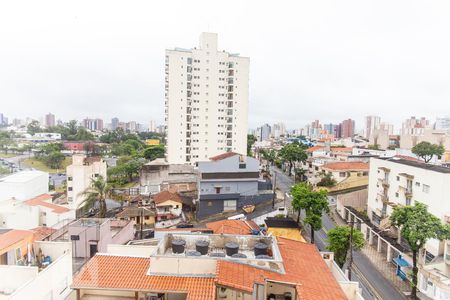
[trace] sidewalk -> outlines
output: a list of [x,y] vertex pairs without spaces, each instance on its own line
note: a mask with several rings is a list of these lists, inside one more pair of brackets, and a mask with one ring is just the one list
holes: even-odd
[[[376,248],[372,246],[366,240],[365,246],[361,249],[361,253],[365,255],[370,261],[375,268],[388,280],[395,286],[395,288],[403,294],[408,294],[411,290],[409,283],[407,281],[403,281],[395,274],[396,270],[394,265],[386,260],[386,256],[378,252]],[[336,224],[340,226],[346,226],[346,223],[336,211],[333,211],[333,218]]]

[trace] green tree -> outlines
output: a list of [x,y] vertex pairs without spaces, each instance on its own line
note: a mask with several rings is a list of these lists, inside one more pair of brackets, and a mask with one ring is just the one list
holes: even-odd
[[291,190],[291,194],[293,198],[292,203],[293,208],[298,212],[297,221],[298,223],[300,219],[301,210],[305,210],[305,216],[304,223],[310,225],[311,233],[311,243],[314,243],[314,231],[321,229],[322,225],[322,221],[321,217],[324,212],[329,212],[329,209],[327,197],[327,191],[323,190],[318,191],[314,191],[312,186],[309,184],[304,182],[292,186]]
[[[341,269],[345,263],[347,258],[347,254],[350,247],[350,242],[351,228],[348,226],[338,226],[328,231],[327,235],[328,245],[327,249],[334,252],[334,259]],[[357,230],[353,230],[353,235],[352,240],[353,250],[360,250],[364,245],[365,240],[363,235],[361,231]]]
[[298,143],[292,143],[285,145],[280,151],[280,156],[284,161],[288,163],[289,166],[288,173],[290,176],[293,167],[296,162],[302,162],[306,161],[307,157],[307,155],[305,151],[305,146]]
[[406,240],[410,247],[412,252],[413,264],[411,280],[412,289],[412,293],[411,295],[413,299],[417,299],[417,275],[418,271],[417,262],[417,257],[420,250],[429,239],[437,239],[441,240],[450,238],[450,227],[441,223],[440,219],[428,212],[426,205],[419,202],[415,202],[414,206],[399,206],[395,207],[391,217],[392,224],[400,228],[400,235]]
[[43,160],[45,164],[49,167],[53,169],[57,169],[61,168],[63,162],[65,158],[63,154],[61,152],[57,151],[54,151],[45,156],[44,160]]
[[14,143],[10,133],[4,131],[0,131],[0,150],[3,152],[8,153],[9,148],[14,145]]
[[256,141],[256,137],[255,136],[251,134],[247,134],[247,156],[252,156],[252,154],[251,149],[253,145]]
[[445,149],[442,145],[432,144],[428,142],[424,141],[419,143],[412,148],[412,152],[422,159],[427,163],[431,160],[434,155],[435,155],[439,158],[442,156],[445,151]]
[[42,132],[42,130],[38,121],[34,120],[27,125],[27,132],[32,135],[36,134],[34,133]]
[[150,160],[150,161],[154,160],[158,158],[164,158],[165,152],[164,146],[162,145],[157,145],[155,146],[150,146],[145,149],[142,156],[146,159]]
[[378,144],[370,144],[372,145],[368,145],[368,149],[373,150],[378,150],[380,149],[380,145]]
[[268,150],[266,149],[262,149],[260,153],[261,153],[262,158],[268,162],[267,166],[268,168],[270,163],[270,166],[273,166],[275,161],[277,157],[277,155],[276,151],[272,149]]
[[91,179],[91,184],[86,190],[81,193],[86,198],[80,203],[80,207],[82,207],[85,209],[89,209],[94,207],[98,204],[99,210],[99,218],[105,218],[107,209],[106,202],[106,198],[111,195],[111,189],[108,185],[105,179],[101,175],[96,178]]
[[303,182],[304,181],[305,173],[306,175],[306,170],[302,168],[295,168],[294,171],[294,181],[296,182],[298,178],[300,182]]

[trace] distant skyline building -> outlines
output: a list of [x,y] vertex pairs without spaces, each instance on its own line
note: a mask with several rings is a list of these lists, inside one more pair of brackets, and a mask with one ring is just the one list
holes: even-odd
[[116,130],[118,127],[119,123],[119,119],[116,117],[115,117],[111,119],[111,130]]
[[166,50],[165,65],[165,121],[167,133],[167,161],[172,164],[182,164],[187,163],[194,164],[199,161],[204,161],[216,155],[231,151],[246,155],[247,149],[249,74],[249,58],[218,50],[218,36],[214,33],[201,33],[199,47],[188,49],[177,48],[170,50]]
[[275,123],[272,128],[272,132],[271,132],[273,137],[277,139],[281,137],[282,136],[286,136],[286,127],[284,123],[278,122],[280,123]]
[[150,120],[148,130],[150,132],[155,132],[156,128],[155,122],[154,120]]
[[8,123],[8,119],[2,114],[4,113],[0,113],[0,125],[7,125]]
[[439,130],[443,130],[450,134],[450,116],[445,116],[447,117],[440,117],[436,119],[435,128],[435,129]]
[[55,125],[55,115],[51,113],[49,113],[45,115],[45,121],[44,126],[47,128],[56,126]]
[[421,117],[420,119],[413,116],[403,122],[401,131],[401,135],[420,135],[424,133],[424,129],[430,127],[430,122],[425,117]]
[[271,126],[267,123],[258,128],[256,134],[258,141],[262,141],[269,140],[271,135],[271,127]]
[[98,118],[96,119],[85,118],[82,122],[82,125],[83,127],[93,131],[102,131],[103,129],[103,120]]
[[377,129],[381,121],[381,118],[378,116],[370,115],[372,116],[366,116],[365,119],[365,125],[364,136],[368,139],[369,139],[375,129]]
[[351,119],[348,119],[341,122],[340,130],[341,132],[341,138],[350,138],[354,136],[355,128],[355,121]]

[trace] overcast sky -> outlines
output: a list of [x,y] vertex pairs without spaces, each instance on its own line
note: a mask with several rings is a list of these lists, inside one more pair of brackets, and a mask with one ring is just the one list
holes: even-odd
[[0,111],[11,118],[29,116],[38,118],[50,111],[63,120],[88,117],[102,117],[107,123],[114,115],[124,121],[133,120],[146,123],[150,120],[163,122],[164,84],[164,50],[168,48],[197,46],[199,34],[203,31],[217,32],[219,36],[219,48],[250,57],[250,82],[249,125],[254,128],[264,122],[284,121],[289,128],[297,128],[317,118],[323,122],[337,122],[350,117],[355,119],[358,127],[362,127],[363,115],[374,114],[381,116],[383,120],[397,124],[410,115],[426,116],[434,120],[437,116],[450,115],[450,1],[343,0],[251,1],[94,1],[75,1],[15,0],[0,2]]

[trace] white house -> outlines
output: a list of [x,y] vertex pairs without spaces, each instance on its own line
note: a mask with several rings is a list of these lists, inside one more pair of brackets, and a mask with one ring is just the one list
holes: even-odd
[[59,205],[52,203],[52,196],[48,194],[42,194],[27,200],[21,201],[14,199],[5,200],[0,202],[0,228],[31,229],[41,226],[47,226],[51,227],[64,220],[75,219],[75,210],[69,208],[65,206]]

